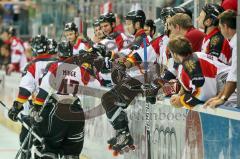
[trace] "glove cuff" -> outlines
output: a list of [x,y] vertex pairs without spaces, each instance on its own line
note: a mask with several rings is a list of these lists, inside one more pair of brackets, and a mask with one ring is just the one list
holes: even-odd
[[19,101],[14,101],[13,106],[15,109],[19,110],[23,110],[23,103],[17,102]]
[[34,104],[34,110],[38,112],[41,110],[42,106],[43,105]]

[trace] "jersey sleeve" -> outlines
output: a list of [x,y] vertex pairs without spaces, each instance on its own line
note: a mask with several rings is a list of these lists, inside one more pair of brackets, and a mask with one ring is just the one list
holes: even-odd
[[237,55],[237,51],[236,46],[234,49],[233,47],[232,54],[233,52],[232,56],[233,54],[232,58],[233,56],[232,61],[231,68],[228,74],[227,81],[236,82],[237,80],[237,57],[236,59]]
[[34,92],[36,88],[35,79],[35,63],[32,63],[27,66],[26,67],[22,75],[22,78],[20,82],[19,88],[19,92],[16,100],[21,103],[25,103],[33,92]]
[[56,82],[55,84],[56,79],[57,63],[54,63],[50,65],[43,77],[41,83],[39,90],[39,91],[34,102],[34,104],[39,105],[43,105],[49,93],[50,92],[56,88]]
[[193,57],[183,62],[183,68],[181,71],[180,80],[183,86],[183,87],[186,91],[180,98],[180,100],[181,104],[187,108],[190,108],[202,103],[203,103],[203,98],[204,96],[202,94],[205,88],[203,86],[205,82],[205,79],[203,75],[201,70],[201,66],[198,60],[198,59]]

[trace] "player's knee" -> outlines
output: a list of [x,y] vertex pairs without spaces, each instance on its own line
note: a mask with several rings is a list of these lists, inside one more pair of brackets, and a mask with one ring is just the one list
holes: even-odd
[[102,106],[104,107],[105,111],[107,111],[111,109],[111,108],[114,104],[114,99],[111,94],[112,93],[108,92],[104,94],[101,99]]

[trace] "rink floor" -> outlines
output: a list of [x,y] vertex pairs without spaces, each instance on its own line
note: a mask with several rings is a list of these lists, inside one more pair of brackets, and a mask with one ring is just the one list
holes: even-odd
[[18,135],[7,128],[1,125],[0,126],[0,159],[14,159],[15,155],[17,152],[19,147],[18,144],[19,146],[18,139]]
[[[18,137],[18,135],[12,131],[5,127],[0,124],[0,159],[14,159],[15,156],[19,148]],[[80,159],[86,159],[85,157],[81,157]]]

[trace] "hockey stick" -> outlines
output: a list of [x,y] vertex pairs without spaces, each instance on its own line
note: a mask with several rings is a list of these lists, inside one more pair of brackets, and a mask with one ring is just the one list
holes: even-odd
[[83,29],[82,33],[83,37],[90,46],[93,47],[94,46],[94,42],[90,39],[92,38],[88,38],[90,37],[87,35],[87,27],[88,29],[87,22],[85,21],[83,21]]
[[28,133],[22,144],[15,157],[15,159],[18,159],[19,155],[22,153],[23,149],[23,148],[27,143],[29,141],[30,133]]
[[[15,157],[15,159],[19,159],[18,158],[22,152],[23,151],[23,147],[27,144],[28,144],[28,148],[29,148],[31,140],[31,137],[32,135],[42,143],[43,143],[43,139],[38,136],[34,131],[33,133],[33,129],[32,127],[28,127],[30,126],[24,122],[21,118],[17,117],[18,121],[20,121],[25,128],[29,131],[20,148],[17,153]],[[1,100],[0,103],[8,112],[9,110],[9,109]],[[29,154],[28,152],[26,157],[28,158]]]
[[[18,121],[21,122],[21,123],[27,130],[31,132],[31,133],[39,142],[43,143],[43,138],[39,137],[28,124],[25,123],[21,118],[17,117]],[[0,103],[5,109],[9,111],[9,109],[1,100]]]
[[148,78],[148,71],[147,54],[147,46],[146,37],[143,38],[144,50],[144,83],[143,87],[145,94],[146,102],[145,107],[146,121],[145,130],[146,136],[147,148],[146,153],[147,151],[147,159],[151,159],[151,146],[150,129],[150,104],[147,100],[147,91],[149,88],[149,82],[147,76]]

